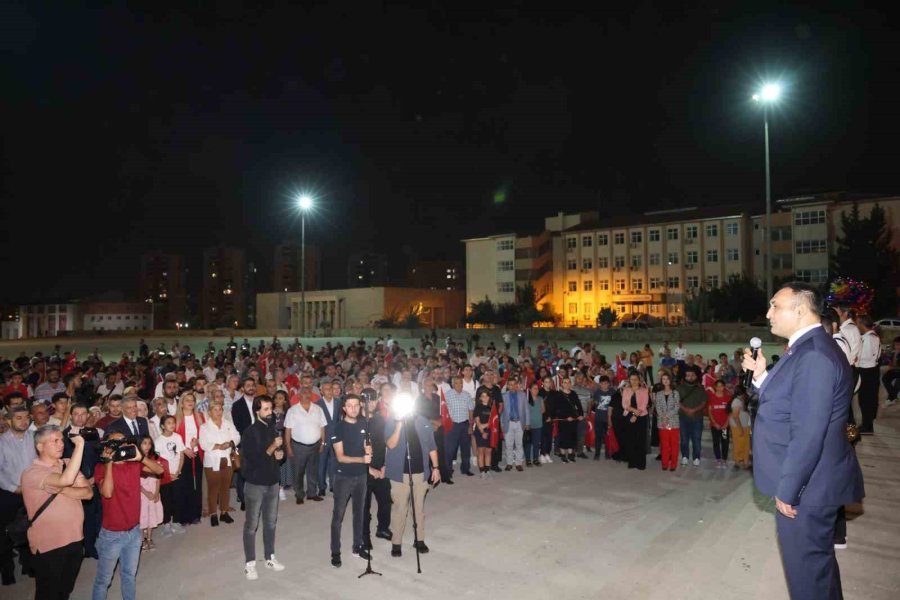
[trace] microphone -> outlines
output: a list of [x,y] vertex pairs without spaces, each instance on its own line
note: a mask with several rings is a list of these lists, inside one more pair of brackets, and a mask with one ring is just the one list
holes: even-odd
[[[754,360],[758,357],[758,352],[762,345],[761,339],[757,337],[753,337],[750,341],[751,351],[751,356]],[[743,374],[741,383],[745,389],[749,391],[752,385],[753,376],[753,372],[749,370],[745,370]]]

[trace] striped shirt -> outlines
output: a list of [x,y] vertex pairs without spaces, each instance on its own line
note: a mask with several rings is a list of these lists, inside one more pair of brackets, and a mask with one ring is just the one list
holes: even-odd
[[474,401],[471,395],[464,391],[460,392],[456,392],[456,390],[451,388],[445,392],[445,398],[449,416],[454,423],[460,423],[469,419],[469,412],[474,410]]

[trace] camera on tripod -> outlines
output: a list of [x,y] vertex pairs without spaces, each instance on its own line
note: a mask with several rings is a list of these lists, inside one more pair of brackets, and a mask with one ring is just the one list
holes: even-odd
[[[137,455],[137,449],[138,439],[132,435],[127,437],[101,441],[98,445],[98,451],[101,452],[100,462],[104,463],[109,462],[120,462],[134,459]],[[112,455],[107,458],[101,454],[107,449],[112,449]]]

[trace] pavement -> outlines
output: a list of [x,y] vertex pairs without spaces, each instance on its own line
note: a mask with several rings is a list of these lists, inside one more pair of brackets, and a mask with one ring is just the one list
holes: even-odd
[[[706,431],[703,465],[663,473],[651,455],[646,472],[636,472],[614,462],[585,460],[501,473],[488,481],[456,475],[456,485],[439,487],[426,498],[426,541],[432,552],[421,556],[421,575],[417,573],[409,526],[401,558],[390,558],[390,543],[376,538],[372,567],[384,574],[358,578],[366,563],[350,554],[351,528],[349,513],[343,528],[343,567],[335,570],[329,563],[329,527],[332,501],[295,505],[292,500],[280,503],[275,555],[288,569],[278,574],[259,566],[259,581],[249,582],[244,579],[241,534],[244,514],[236,512],[234,525],[190,527],[185,535],[156,539],[158,550],[143,554],[137,580],[140,600],[287,598],[350,599],[544,599],[569,600],[593,598],[674,599],[779,599],[788,597],[776,544],[773,501],[755,492],[748,472],[716,469]],[[897,600],[900,591],[900,405],[881,410],[874,435],[857,446],[868,494],[858,513],[848,514],[848,550],[837,550],[846,600]],[[72,598],[89,598],[97,562],[85,560]],[[3,600],[33,598],[34,581],[20,577],[17,586],[0,588]],[[108,597],[120,598],[118,574]],[[261,531],[257,551],[262,554]]]

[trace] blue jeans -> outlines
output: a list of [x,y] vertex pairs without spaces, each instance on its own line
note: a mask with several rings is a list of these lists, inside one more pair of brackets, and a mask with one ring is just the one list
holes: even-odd
[[539,462],[541,452],[542,434],[542,427],[536,427],[538,428],[531,427],[530,432],[531,436],[530,441],[525,453],[526,460],[534,462]]
[[609,451],[605,446],[606,440],[606,436],[608,429],[608,411],[598,411],[595,415],[595,422],[594,426],[595,436],[595,457],[600,455],[599,454],[601,446],[604,446],[606,458],[610,458]]
[[96,544],[99,556],[96,574],[93,585],[92,600],[105,600],[118,562],[120,566],[121,591],[123,600],[133,600],[136,596],[136,575],[139,563],[141,543],[141,532],[138,524],[131,529],[124,531],[111,531],[101,528]]
[[[695,420],[681,417],[679,421],[680,425],[680,448],[682,457],[687,458],[699,459],[701,455],[701,440],[703,429],[703,419]],[[689,452],[689,444],[693,450],[692,456]]]
[[264,559],[269,560],[274,554],[275,531],[277,520],[280,487],[278,483],[270,485],[260,485],[244,482],[244,495],[246,504],[245,523],[243,533],[243,542],[246,562],[256,561],[255,545],[256,535],[261,519],[263,524]]

